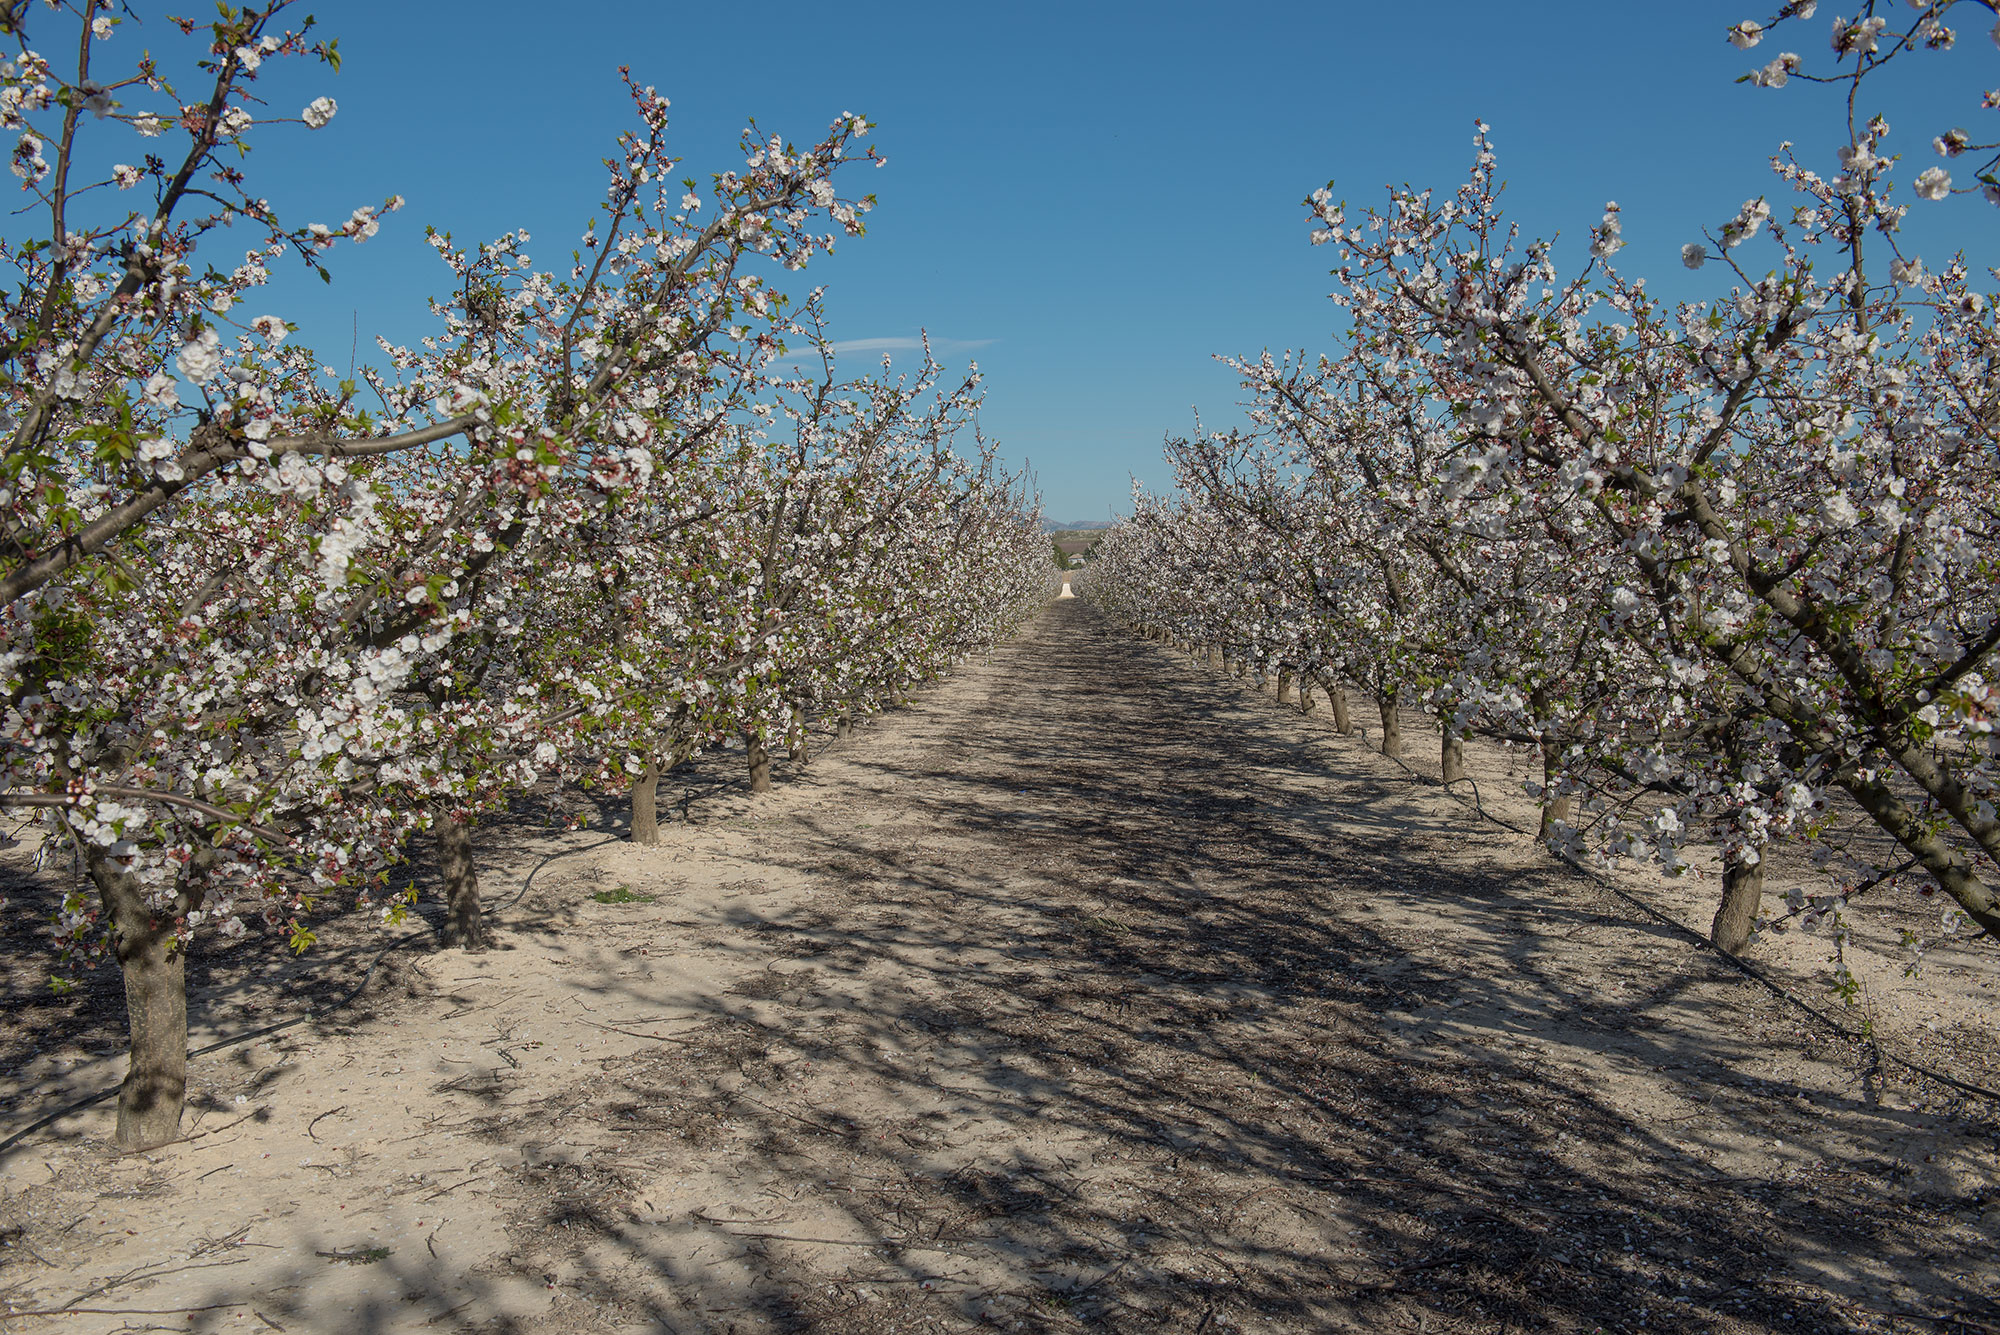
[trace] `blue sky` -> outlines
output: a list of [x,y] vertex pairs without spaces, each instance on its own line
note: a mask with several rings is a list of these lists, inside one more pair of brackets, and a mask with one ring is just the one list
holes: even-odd
[[[983,429],[1035,469],[1053,518],[1098,519],[1123,506],[1131,476],[1162,485],[1161,437],[1234,419],[1237,387],[1212,354],[1329,345],[1326,254],[1310,248],[1300,199],[1330,178],[1351,204],[1374,200],[1391,181],[1452,188],[1469,166],[1472,120],[1491,122],[1513,212],[1529,233],[1581,237],[1611,198],[1623,205],[1626,268],[1668,296],[1707,295],[1721,279],[1684,271],[1678,248],[1767,188],[1769,151],[1789,137],[1830,169],[1836,110],[1825,89],[1755,90],[1732,79],[1783,48],[1823,65],[1832,6],[1793,35],[1741,53],[1721,38],[1728,24],[1766,12],[1727,2],[1433,0],[1430,5],[1318,4],[693,5],[575,1],[560,10],[508,0],[333,0],[313,7],[345,58],[341,75],[294,66],[269,92],[277,105],[329,92],[341,111],[326,131],[264,131],[252,177],[288,220],[340,222],[352,207],[400,191],[410,204],[363,247],[337,251],[333,285],[288,281],[272,298],[331,362],[342,363],[356,322],[366,361],[373,331],[411,341],[429,326],[423,300],[443,273],[422,237],[428,223],[470,240],[525,226],[546,265],[567,253],[591,213],[614,137],[628,122],[615,71],[622,63],[673,99],[679,146],[695,174],[730,167],[743,120],[808,143],[843,109],[869,115],[890,164],[865,182],[881,196],[868,231],[802,277],[825,284],[837,339],[909,339],[926,327],[956,363],[975,356],[988,377]],[[1890,110],[1909,175],[1932,162],[1929,137],[1954,122],[1977,128],[1976,89],[2000,84],[2000,56],[1982,29],[1895,92]],[[1992,209],[1960,200],[1919,207],[1924,253],[1969,246],[1995,229]]]

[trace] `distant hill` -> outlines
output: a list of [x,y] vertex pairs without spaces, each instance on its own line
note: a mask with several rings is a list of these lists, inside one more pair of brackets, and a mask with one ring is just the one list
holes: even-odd
[[1045,532],[1050,533],[1102,530],[1111,527],[1114,521],[1082,521],[1065,523],[1046,520],[1043,526]]

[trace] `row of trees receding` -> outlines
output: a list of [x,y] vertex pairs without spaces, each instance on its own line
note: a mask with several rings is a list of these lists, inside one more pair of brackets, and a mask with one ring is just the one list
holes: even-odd
[[[429,335],[352,374],[335,373],[257,303],[273,271],[367,239],[401,200],[357,208],[341,225],[287,225],[252,188],[252,137],[273,122],[257,92],[277,61],[338,59],[281,0],[225,9],[209,26],[169,19],[203,46],[192,93],[141,50],[126,7],[79,0],[48,16],[13,7],[0,21],[17,50],[0,69],[0,117],[19,138],[12,165],[35,207],[0,245],[10,276],[0,357],[5,439],[0,485],[0,654],[7,700],[1,805],[28,816],[81,874],[59,927],[68,966],[114,954],[124,971],[133,1047],[116,1133],[124,1147],[156,1146],[179,1134],[186,1056],[185,957],[197,936],[271,930],[273,945],[309,946],[308,908],[337,893],[401,918],[416,891],[386,888],[411,839],[426,831],[438,844],[447,945],[485,944],[472,844],[474,823],[532,786],[565,780],[632,797],[632,838],[656,841],[658,778],[693,753],[742,737],[754,788],[768,787],[772,751],[802,747],[809,725],[851,723],[1009,632],[1051,592],[1037,501],[969,428],[978,386],[937,366],[848,378],[837,369],[817,292],[794,302],[776,283],[861,230],[872,199],[844,188],[870,125],[845,113],[810,146],[747,130],[740,167],[702,186],[676,175],[664,98],[627,79],[634,124],[609,161],[606,193],[577,248],[554,270],[535,266],[524,231],[471,247],[431,234],[447,274]],[[321,97],[277,122],[322,127],[337,109]],[[59,70],[33,43],[47,35],[73,57]]]
[[[1786,52],[1746,79],[1771,88],[1800,78],[1845,85],[1852,116],[1824,165],[1784,149],[1772,163],[1784,194],[1752,200],[1681,254],[1688,269],[1727,272],[1713,299],[1669,304],[1618,267],[1621,215],[1611,204],[1575,257],[1521,238],[1500,207],[1496,156],[1481,124],[1471,179],[1449,197],[1402,189],[1357,219],[1325,188],[1307,200],[1315,243],[1331,248],[1343,327],[1336,353],[1234,360],[1248,395],[1249,427],[1168,442],[1177,492],[1136,498],[1136,514],[1106,537],[1082,585],[1125,623],[1278,679],[1322,685],[1345,732],[1350,688],[1380,703],[1383,750],[1401,748],[1398,706],[1422,706],[1437,722],[1444,779],[1462,775],[1464,738],[1479,732],[1537,749],[1543,838],[1564,856],[1682,868],[1691,841],[1721,847],[1724,889],[1712,936],[1739,951],[1759,921],[1766,850],[1796,840],[1816,858],[1822,884],[1791,889],[1789,911],[1834,926],[1850,896],[1901,885],[1942,897],[1939,931],[2000,934],[2000,679],[2000,353],[1989,270],[1962,255],[1931,265],[1905,247],[1905,206],[1886,121],[1867,114],[1880,69],[1957,44],[1953,10],[1991,22],[1991,4],[1936,0],[1891,23],[1887,4],[1834,20],[1832,68],[1817,74]],[[1924,201],[1965,193],[1999,204],[1995,134],[1952,129],[1931,144],[1945,162],[1916,174],[1910,190]],[[1744,49],[1805,24],[1814,6],[1800,2],[1728,34]],[[1992,92],[1974,114],[2000,114]]]

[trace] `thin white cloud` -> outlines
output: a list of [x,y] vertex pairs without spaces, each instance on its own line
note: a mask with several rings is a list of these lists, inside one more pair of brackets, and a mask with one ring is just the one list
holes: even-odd
[[921,348],[920,340],[903,337],[886,337],[833,341],[830,345],[835,354],[889,351],[911,351]]
[[[835,340],[830,345],[836,356],[844,354],[919,351],[923,346],[922,339],[907,337],[880,337],[848,340]],[[974,350],[993,344],[993,339],[968,340],[944,338],[932,338],[929,343],[934,354],[946,354]]]

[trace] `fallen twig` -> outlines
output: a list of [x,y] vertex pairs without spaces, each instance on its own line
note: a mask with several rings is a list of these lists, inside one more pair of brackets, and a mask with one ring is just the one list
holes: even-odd
[[691,1212],[691,1217],[715,1225],[764,1224],[778,1222],[784,1218],[783,1213],[766,1218],[736,1219],[715,1218],[706,1213],[704,1209],[698,1209]]
[[346,1105],[339,1105],[318,1115],[309,1122],[306,1130],[309,1138],[318,1141],[314,1129],[319,1121],[345,1110]]
[[611,1025],[602,1024],[587,1020],[581,1020],[587,1026],[601,1030],[654,1041],[673,1042],[686,1044],[696,1040],[677,1036],[642,1032]]
[[249,1306],[248,1301],[234,1301],[199,1306],[155,1309],[65,1307],[61,1308],[16,1310],[0,1313],[0,1317],[11,1319],[25,1317],[45,1317],[90,1314],[119,1315],[191,1315],[196,1313]]
[[763,1231],[743,1232],[724,1230],[728,1236],[741,1238],[775,1240],[823,1245],[853,1247],[868,1249],[880,1248],[900,1251],[925,1250],[950,1253],[955,1250],[951,1246],[879,1239],[867,1240],[832,1239]]
[[[197,1269],[226,1267],[243,1263],[248,1257],[237,1257],[230,1259],[198,1264],[191,1264],[152,1269],[143,1265],[77,1295],[61,1308],[55,1310],[58,1314],[78,1309],[70,1305],[83,1302],[128,1284]],[[183,1308],[145,1314],[170,1314],[174,1311],[192,1310]],[[35,1315],[39,1313],[11,1313],[7,1315]],[[232,1303],[221,1306],[238,1306],[243,1304]]]
[[858,1139],[862,1136],[860,1132],[842,1130],[828,1126],[815,1120],[763,1102],[749,1095],[740,1093],[736,1096],[755,1105],[826,1133],[851,1139]]

